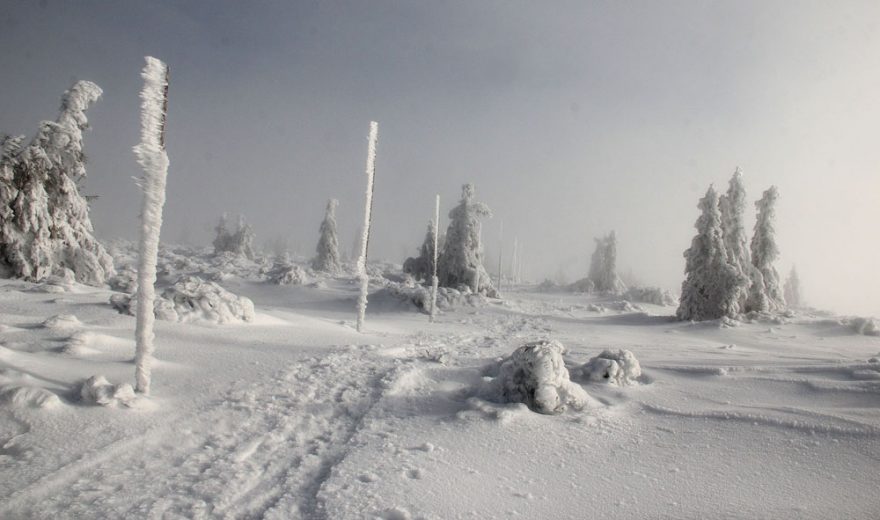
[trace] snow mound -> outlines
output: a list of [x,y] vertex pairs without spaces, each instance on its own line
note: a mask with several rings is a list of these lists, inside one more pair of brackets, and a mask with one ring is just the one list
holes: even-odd
[[848,320],[846,323],[855,333],[868,336],[880,336],[880,326],[878,326],[877,321],[872,318],[855,317]]
[[5,403],[17,408],[53,408],[62,404],[58,396],[54,393],[40,386],[38,380],[32,376],[10,368],[0,369],[0,403]]
[[82,401],[86,403],[104,406],[115,406],[119,405],[128,406],[132,405],[136,397],[133,389],[131,385],[127,383],[116,385],[112,384],[103,375],[97,375],[89,378],[82,383],[79,394]]
[[125,293],[132,294],[137,290],[137,270],[129,264],[118,269],[116,274],[107,281],[113,290],[120,291]]
[[[185,322],[202,322],[222,324],[248,322],[253,321],[255,317],[254,304],[249,298],[233,294],[212,281],[207,281],[195,276],[185,275],[171,286],[165,289],[154,303],[154,313],[159,320]],[[121,313],[132,315],[136,312],[136,299],[135,295],[116,294],[111,297],[110,304]]]
[[620,349],[616,353],[606,349],[597,356],[592,358],[579,369],[583,378],[593,381],[603,381],[622,386],[636,384],[641,374],[640,364],[631,351]]
[[268,281],[273,284],[280,285],[301,285],[305,283],[307,279],[307,272],[303,267],[292,264],[276,264],[268,274]]
[[543,340],[523,345],[501,362],[497,378],[492,381],[500,399],[506,402],[518,402],[526,404],[533,411],[546,414],[557,414],[563,412],[569,406],[576,409],[582,408],[589,400],[587,393],[579,386],[571,382],[563,358],[566,349],[560,342]]
[[68,314],[62,314],[48,317],[42,324],[43,327],[49,329],[66,329],[78,327],[82,325],[80,321],[76,316]]
[[94,333],[87,331],[78,331],[71,335],[62,350],[66,354],[76,357],[82,357],[98,353],[100,352],[90,347],[90,346],[94,341]]

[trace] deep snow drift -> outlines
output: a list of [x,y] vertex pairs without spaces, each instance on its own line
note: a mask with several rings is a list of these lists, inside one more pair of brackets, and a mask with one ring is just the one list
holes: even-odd
[[[443,308],[433,324],[412,305],[383,305],[375,293],[395,283],[370,265],[371,302],[365,335],[354,330],[358,282],[351,268],[335,276],[317,275],[312,284],[271,284],[272,261],[256,258],[213,260],[211,255],[172,247],[160,250],[160,284],[164,290],[185,275],[211,278],[226,291],[254,301],[253,321],[224,323],[157,321],[152,397],[132,400],[124,384],[133,382],[134,319],[106,304],[116,292],[57,280],[57,285],[0,280],[0,518],[582,518],[876,518],[880,480],[880,338],[859,334],[854,321],[808,311],[770,321],[759,315],[750,322],[675,322],[673,306],[629,305],[616,298],[509,287],[505,299]],[[552,411],[555,391],[561,402],[585,396],[584,407],[569,406],[560,414],[537,414],[524,403],[486,391],[493,380],[516,382],[511,387]],[[117,246],[117,268],[130,261],[130,248]],[[290,262],[306,269],[307,258]]]

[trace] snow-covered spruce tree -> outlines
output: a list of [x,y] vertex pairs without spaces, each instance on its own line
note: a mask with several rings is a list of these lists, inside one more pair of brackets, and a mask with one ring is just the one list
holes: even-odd
[[496,297],[496,291],[488,274],[483,265],[483,254],[481,242],[481,218],[491,217],[492,213],[485,204],[474,201],[475,190],[473,184],[464,184],[462,190],[462,198],[458,205],[450,211],[449,216],[451,220],[447,230],[445,242],[438,267],[439,285],[454,288],[467,285],[474,293],[481,293],[490,297]]
[[784,297],[787,305],[791,308],[796,308],[802,305],[802,299],[799,276],[795,266],[793,266],[783,288]]
[[23,147],[23,137],[3,137],[0,162],[0,271],[6,275],[38,281],[52,274],[61,274],[68,268],[78,282],[100,286],[113,272],[112,259],[94,236],[87,200],[79,193],[78,185],[86,177],[85,158],[83,150],[83,132],[89,125],[84,111],[103,94],[99,86],[87,81],[79,81],[62,96],[60,112],[55,122],[44,121],[29,146]]
[[700,201],[698,207],[702,212],[695,225],[697,232],[689,249],[684,252],[686,260],[686,278],[682,285],[680,304],[676,313],[677,319],[698,321],[737,316],[736,288],[742,281],[742,275],[729,263],[724,242],[718,194],[711,185],[706,194]]
[[756,281],[751,288],[747,305],[747,311],[768,312],[783,310],[786,305],[778,273],[774,267],[774,263],[778,257],[779,251],[775,241],[775,203],[778,197],[778,189],[772,185],[755,204],[757,209],[757,218],[751,243],[751,256],[752,264],[758,272]]
[[327,203],[324,219],[321,224],[320,229],[320,237],[317,246],[317,255],[312,262],[312,268],[318,271],[334,274],[340,269],[340,258],[338,248],[337,226],[336,223],[335,212],[338,205],[338,200],[334,199],[330,199]]
[[368,150],[365,170],[367,178],[367,185],[365,193],[365,202],[364,219],[362,227],[362,234],[359,241],[360,248],[357,263],[357,270],[360,280],[360,290],[357,302],[357,319],[356,328],[359,333],[363,330],[369,285],[369,276],[366,269],[372,214],[373,194],[375,174],[375,165],[378,136],[378,123],[371,120],[368,141]]
[[146,395],[150,393],[152,355],[154,350],[154,306],[157,256],[165,195],[166,178],[169,161],[165,149],[165,128],[167,109],[168,67],[156,58],[146,57],[146,64],[142,72],[144,86],[141,95],[141,143],[133,148],[138,161],[145,171],[140,183],[144,195],[141,219],[141,237],[139,247],[136,328],[136,390]]
[[744,221],[744,215],[746,204],[746,194],[741,170],[737,167],[729,182],[729,186],[726,194],[720,197],[719,204],[721,213],[724,241],[729,263],[743,276],[739,278],[740,283],[734,288],[736,305],[735,314],[745,312],[751,284],[759,278],[751,263]]
[[429,221],[425,239],[419,249],[419,257],[408,257],[403,264],[403,272],[411,275],[417,281],[425,280],[430,281],[433,274],[434,251],[436,240],[436,231],[433,220]]
[[626,288],[616,271],[616,234],[612,230],[607,236],[595,239],[596,247],[591,258],[591,263],[588,278],[593,283],[595,290],[600,292],[618,294],[624,292]]

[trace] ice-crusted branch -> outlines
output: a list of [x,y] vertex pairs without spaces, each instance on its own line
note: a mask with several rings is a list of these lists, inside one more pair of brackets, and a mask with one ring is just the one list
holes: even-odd
[[378,123],[371,120],[369,134],[366,167],[367,185],[365,197],[364,223],[362,229],[361,248],[357,264],[358,271],[360,278],[360,292],[357,305],[358,312],[357,321],[357,330],[362,332],[367,304],[367,296],[369,285],[369,279],[366,269],[366,265],[370,233],[373,195],[375,168],[376,151],[378,136]]
[[437,193],[435,200],[434,224],[433,245],[432,272],[432,286],[431,295],[430,322],[434,322],[436,315],[436,306],[439,281],[437,270],[439,242],[439,221],[440,199],[440,195]]
[[146,395],[150,393],[152,356],[154,351],[154,307],[157,255],[165,194],[167,171],[169,163],[165,147],[165,127],[167,106],[168,68],[162,61],[152,57],[146,57],[146,64],[141,75],[145,81],[141,94],[141,143],[134,147],[135,156],[145,172],[140,184],[144,195],[141,222],[141,237],[139,247],[136,329],[136,390]]

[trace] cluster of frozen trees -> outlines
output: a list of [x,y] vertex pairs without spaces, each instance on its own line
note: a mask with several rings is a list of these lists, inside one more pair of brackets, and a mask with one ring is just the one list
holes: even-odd
[[427,234],[417,257],[408,258],[404,263],[404,272],[412,275],[415,279],[430,282],[433,275],[435,253],[434,248],[437,243],[437,264],[436,269],[439,285],[448,288],[467,288],[469,291],[491,297],[497,296],[497,291],[483,264],[484,256],[481,238],[481,220],[492,215],[491,210],[484,204],[475,200],[475,189],[473,184],[465,184],[462,188],[461,200],[449,213],[450,222],[445,235],[436,236],[437,230],[433,221],[429,223]]
[[42,122],[36,135],[28,145],[24,146],[24,136],[0,136],[0,274],[39,281],[50,275],[72,274],[78,282],[101,286],[113,272],[112,259],[94,236],[86,198],[80,194],[79,186],[86,177],[85,157],[83,149],[83,130],[88,127],[85,110],[103,94],[99,86],[87,81],[79,81],[63,94],[60,112],[56,120]]
[[255,258],[254,241],[255,235],[251,226],[247,224],[243,216],[239,216],[235,229],[230,229],[229,219],[228,215],[224,212],[215,228],[216,236],[213,242],[215,254],[219,254],[227,252],[250,259]]
[[786,303],[774,264],[779,254],[775,239],[775,203],[778,197],[777,188],[773,186],[764,192],[762,198],[756,202],[757,218],[751,243],[747,241],[744,222],[746,195],[741,172],[738,168],[730,180],[727,192],[720,197],[712,185],[697,206],[702,212],[695,225],[697,232],[689,249],[685,251],[686,269],[677,317],[682,320],[705,320],[726,317],[732,318],[747,312],[773,312],[785,309]]

